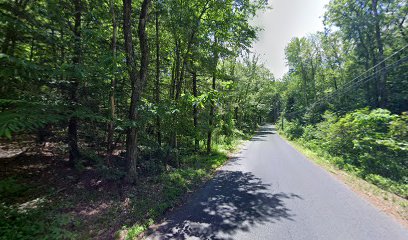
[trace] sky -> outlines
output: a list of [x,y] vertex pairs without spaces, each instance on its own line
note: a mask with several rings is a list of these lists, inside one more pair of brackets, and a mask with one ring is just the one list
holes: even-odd
[[264,63],[267,68],[274,74],[275,78],[281,78],[288,69],[285,63],[285,57],[284,50],[286,46],[293,37],[302,37],[323,29],[322,17],[324,13],[324,7],[330,0],[269,0],[269,4],[272,8],[262,12],[259,12],[253,20],[255,25],[265,29],[259,33],[258,41],[253,46],[253,51],[260,55],[260,61]]

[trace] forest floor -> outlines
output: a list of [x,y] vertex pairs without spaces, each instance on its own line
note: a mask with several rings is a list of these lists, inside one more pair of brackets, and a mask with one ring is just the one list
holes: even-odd
[[102,170],[96,166],[83,166],[79,171],[68,166],[66,158],[48,151],[33,153],[26,152],[21,154],[14,150],[15,157],[0,158],[0,229],[3,234],[0,239],[30,239],[34,238],[69,239],[123,239],[135,237],[162,216],[164,212],[179,205],[188,194],[212,176],[216,169],[227,161],[230,154],[241,141],[237,140],[227,146],[220,146],[210,155],[200,154],[180,159],[181,168],[169,168],[165,171],[158,174],[141,175],[137,184],[133,185],[124,184],[121,180],[107,177],[106,170]]

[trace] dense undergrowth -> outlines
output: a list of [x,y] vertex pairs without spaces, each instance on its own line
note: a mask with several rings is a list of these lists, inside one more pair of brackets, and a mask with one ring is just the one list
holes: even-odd
[[278,126],[280,132],[288,138],[311,150],[342,169],[353,173],[385,190],[392,192],[404,198],[408,199],[408,115],[405,113],[401,115],[391,114],[388,110],[382,109],[371,110],[364,108],[348,113],[343,116],[336,116],[335,114],[328,112],[323,116],[323,121],[314,125],[309,125],[294,121],[289,121],[285,120],[284,127]]

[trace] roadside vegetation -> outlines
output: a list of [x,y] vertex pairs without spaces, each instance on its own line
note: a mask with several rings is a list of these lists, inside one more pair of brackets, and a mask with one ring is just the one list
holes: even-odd
[[289,139],[333,165],[404,199],[408,199],[408,93],[408,48],[406,18],[407,4],[401,1],[351,0],[332,0],[326,7],[326,11],[323,17],[324,31],[313,33],[305,37],[293,38],[285,50],[289,72],[275,86],[280,94],[276,103],[277,109],[274,119],[280,132]]
[[341,169],[352,173],[372,183],[385,190],[395,193],[403,198],[408,199],[408,119],[407,114],[399,115],[391,114],[389,111],[381,109],[370,110],[366,109],[360,109],[339,117],[327,111],[324,116],[324,120],[314,125],[301,125],[298,121],[286,122],[283,126],[279,125],[280,132],[290,140],[292,140],[309,149]]

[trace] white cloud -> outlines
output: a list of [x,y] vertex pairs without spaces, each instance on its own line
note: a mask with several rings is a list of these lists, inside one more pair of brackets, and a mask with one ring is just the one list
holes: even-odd
[[322,17],[324,13],[324,7],[330,0],[270,0],[269,4],[272,8],[258,14],[252,22],[257,26],[261,26],[264,30],[259,35],[259,40],[253,45],[253,51],[260,55],[260,59],[264,62],[266,67],[270,69],[276,78],[280,78],[287,70],[285,63],[284,49],[289,42],[294,37],[301,37],[306,35],[323,29]]

